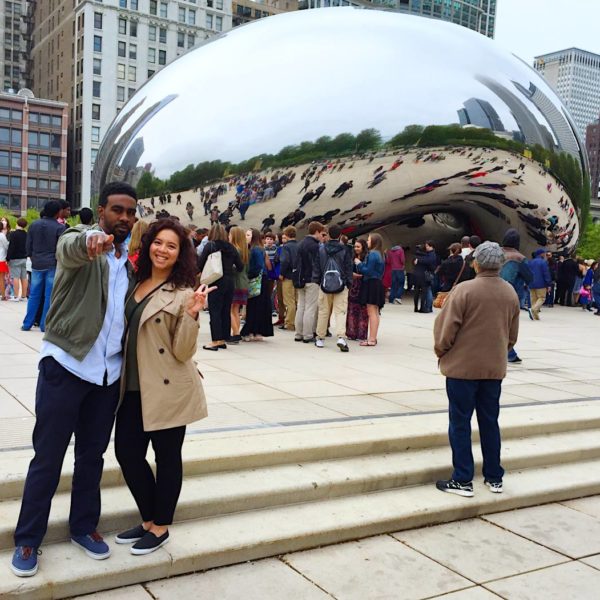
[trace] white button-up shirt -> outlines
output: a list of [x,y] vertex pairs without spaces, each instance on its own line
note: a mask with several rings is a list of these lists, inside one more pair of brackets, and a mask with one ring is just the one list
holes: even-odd
[[47,341],[43,341],[40,352],[42,358],[51,356],[68,371],[83,380],[100,386],[104,384],[106,372],[106,380],[109,386],[120,378],[122,363],[122,342],[125,324],[124,306],[129,283],[126,264],[128,259],[124,243],[120,258],[116,257],[114,248],[105,254],[109,270],[108,290],[106,311],[102,327],[97,339],[87,355],[82,361],[78,361],[58,346]]

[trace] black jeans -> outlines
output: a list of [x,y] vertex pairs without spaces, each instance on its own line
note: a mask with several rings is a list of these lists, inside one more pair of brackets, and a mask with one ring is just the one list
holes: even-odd
[[209,294],[208,299],[210,321],[211,337],[213,341],[228,340],[231,335],[231,313],[230,313],[234,290],[234,284],[233,277],[225,274],[216,284],[217,288]]
[[564,281],[566,280],[558,280],[556,284],[555,303],[560,305],[567,306],[572,306],[572,293],[575,280]]
[[[123,402],[117,414],[115,434],[115,453],[127,485],[133,496],[143,521],[152,521],[157,525],[170,525],[173,521],[173,517],[181,490],[183,473],[181,452],[186,430],[185,426],[149,432],[144,431],[142,418],[141,397],[139,392],[126,392]],[[146,459],[147,452],[150,441],[154,450],[156,466],[156,478]]]
[[415,281],[414,288],[414,294],[413,298],[414,302],[414,307],[415,311],[426,312],[432,312],[432,308],[428,306],[427,297],[430,291],[431,285]]
[[101,510],[100,484],[103,468],[103,455],[109,443],[119,391],[119,381],[109,386],[98,386],[80,379],[65,369],[51,357],[46,357],[40,362],[36,394],[36,422],[33,434],[34,457],[30,464],[25,484],[20,514],[14,537],[16,546],[39,547],[46,532],[51,503],[60,479],[61,469],[67,448],[74,433],[75,437],[75,460],[72,486],[69,524],[71,535],[86,535],[95,531],[97,527]]

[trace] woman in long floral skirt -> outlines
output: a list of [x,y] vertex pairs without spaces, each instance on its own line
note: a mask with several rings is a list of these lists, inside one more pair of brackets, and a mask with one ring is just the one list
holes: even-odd
[[[368,332],[368,315],[366,305],[360,305],[360,294],[363,277],[357,270],[354,264],[353,282],[348,295],[348,304],[346,330],[347,338],[351,340],[366,340]],[[354,258],[358,258],[361,262],[364,261],[368,252],[367,242],[363,239],[357,239],[354,244],[353,250],[354,254]]]

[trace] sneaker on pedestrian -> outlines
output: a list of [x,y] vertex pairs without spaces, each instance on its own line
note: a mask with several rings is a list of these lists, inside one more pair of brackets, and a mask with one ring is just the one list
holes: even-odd
[[14,574],[19,577],[29,577],[34,575],[37,573],[38,567],[37,555],[38,551],[36,547],[22,546],[16,546],[11,563],[11,569]]
[[474,496],[473,487],[472,482],[462,483],[452,479],[448,480],[440,480],[436,482],[436,486],[438,490],[445,492],[451,493],[465,497],[470,497]]
[[100,535],[96,531],[89,534],[80,536],[72,536],[71,541],[73,544],[79,547],[85,552],[87,556],[96,560],[102,560],[107,558],[110,556],[111,552],[109,547]]
[[143,555],[151,553],[167,543],[169,538],[169,531],[165,532],[162,536],[157,536],[148,530],[143,537],[132,546],[130,552],[134,555]]
[[489,489],[492,493],[502,493],[503,491],[503,485],[502,481],[498,482],[493,482],[486,480],[484,482],[485,484]]
[[125,544],[137,542],[139,540],[148,532],[144,529],[142,524],[141,524],[133,528],[127,530],[115,536],[115,542],[118,544]]
[[304,340],[303,336],[299,335],[297,335],[294,337],[294,341],[297,342],[303,342]]
[[526,310],[527,310],[530,320],[534,320],[534,316],[532,311],[531,308],[527,308]]
[[315,341],[315,346],[318,348],[322,348],[324,347],[324,343],[323,339],[319,338],[318,337]]
[[514,358],[508,359],[509,364],[510,363],[517,364],[522,363],[522,359],[519,358],[521,357],[515,356]]
[[303,342],[306,343],[314,343],[316,339],[316,337],[311,337],[309,338],[304,338]]
[[347,352],[349,351],[349,347],[345,339],[341,337],[339,337],[337,343],[337,345],[342,352]]
[[396,304],[401,305],[402,303],[401,299],[400,298],[396,298],[395,300],[394,298],[394,304]]

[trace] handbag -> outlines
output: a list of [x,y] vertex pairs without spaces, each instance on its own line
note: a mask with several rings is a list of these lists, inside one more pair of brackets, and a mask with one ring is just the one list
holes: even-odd
[[461,267],[460,271],[455,280],[450,291],[448,292],[438,292],[435,299],[434,298],[433,307],[441,309],[444,305],[447,299],[449,294],[454,288],[458,283],[464,271],[466,261],[463,259],[462,267]]
[[210,285],[223,277],[223,268],[221,251],[215,251],[208,255],[206,262],[201,274],[200,281],[201,284]]
[[262,280],[262,271],[255,277],[249,279],[248,292],[248,297],[253,298],[259,296],[261,292]]

